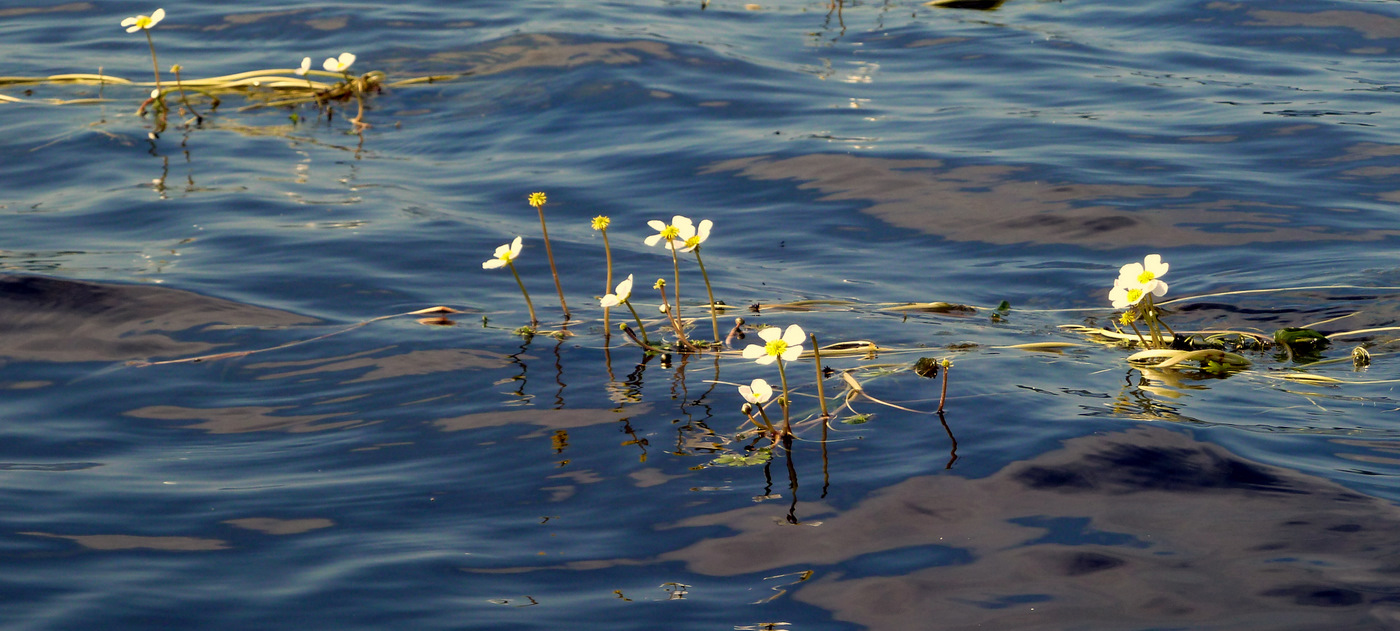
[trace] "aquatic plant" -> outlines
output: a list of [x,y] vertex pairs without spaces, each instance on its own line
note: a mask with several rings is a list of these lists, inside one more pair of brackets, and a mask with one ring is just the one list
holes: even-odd
[[552,252],[544,215],[543,208],[547,201],[545,193],[541,192],[530,193],[527,199],[528,203],[537,210],[540,220],[543,238],[549,263],[559,297],[564,318],[569,319],[571,315],[567,306]]
[[680,228],[680,237],[684,245],[680,251],[684,253],[694,253],[706,286],[713,329],[713,341],[717,344],[720,340],[717,321],[716,304],[710,281],[701,257],[700,250],[701,244],[708,239],[713,224],[711,220],[706,219],[701,221],[695,228],[687,224]]
[[158,122],[156,134],[163,130],[165,113],[165,104],[162,98],[161,81],[157,56],[150,30],[166,17],[163,8],[158,8],[150,15],[139,15],[123,19],[120,25],[126,28],[127,33],[142,31],[147,39],[152,61],[155,84],[155,89],[152,93],[152,97],[157,109]]
[[759,330],[759,337],[766,343],[762,346],[755,344],[748,345],[741,354],[744,358],[753,360],[760,365],[777,364],[784,396],[778,401],[783,410],[785,434],[791,434],[790,413],[791,401],[788,383],[785,372],[784,363],[794,361],[799,358],[802,352],[802,344],[806,339],[806,334],[798,324],[792,324],[780,333],[777,327],[770,327]]
[[[613,286],[613,275],[612,256],[607,234],[607,229],[612,221],[606,216],[600,215],[594,217],[591,221],[592,229],[601,233],[603,240],[606,263],[605,291]],[[611,335],[610,318],[610,306],[604,304],[604,333],[606,338]]]
[[629,300],[633,285],[633,275],[629,274],[627,278],[618,284],[614,292],[607,294],[600,299],[600,304],[605,310],[620,304],[626,305],[633,315],[641,334],[643,342],[650,344],[644,325]]
[[538,323],[533,306],[527,291],[514,265],[514,261],[518,258],[522,248],[522,237],[518,236],[511,243],[502,245],[496,248],[492,258],[482,263],[483,269],[494,269],[502,267],[509,267],[515,278],[525,300],[530,314],[530,327],[537,327]]
[[[1122,266],[1109,295],[1113,308],[1125,309],[1120,321],[1123,325],[1132,327],[1145,348],[1166,348],[1170,343],[1164,338],[1161,330],[1164,326],[1154,305],[1153,296],[1164,296],[1169,286],[1159,278],[1167,273],[1169,265],[1162,261],[1160,254],[1148,254],[1142,263],[1132,263]],[[1136,326],[1137,319],[1142,319],[1147,325],[1151,339],[1150,343],[1142,337]]]

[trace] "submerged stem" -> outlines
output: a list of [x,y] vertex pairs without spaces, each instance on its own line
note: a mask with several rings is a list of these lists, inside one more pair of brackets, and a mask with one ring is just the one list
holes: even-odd
[[823,419],[828,419],[830,416],[827,405],[827,401],[824,394],[823,375],[823,370],[821,362],[820,347],[814,334],[809,334],[809,338],[812,343],[815,361],[817,390]]
[[[605,295],[613,289],[613,272],[612,259],[609,242],[607,236],[606,227],[601,230],[603,240],[606,260],[606,268]],[[610,307],[604,307],[604,325],[605,338],[610,336]],[[645,334],[643,330],[643,337],[645,340]],[[640,321],[638,323],[640,327]]]

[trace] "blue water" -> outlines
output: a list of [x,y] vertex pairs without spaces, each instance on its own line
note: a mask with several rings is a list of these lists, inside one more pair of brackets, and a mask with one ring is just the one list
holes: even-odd
[[[179,62],[187,79],[296,65],[354,51],[354,71],[448,78],[371,94],[363,132],[351,129],[354,104],[337,103],[330,121],[311,107],[240,109],[255,101],[232,94],[199,125],[173,125],[152,141],[152,118],[133,114],[150,86],[0,85],[0,150],[0,506],[0,628],[671,629],[1386,629],[1397,625],[1400,446],[1392,331],[1339,338],[1316,359],[1342,359],[1362,344],[1374,355],[1367,369],[1342,361],[1310,369],[1346,383],[1297,383],[1278,378],[1304,364],[1275,351],[1247,352],[1254,366],[1228,377],[1133,368],[1118,349],[1059,327],[1112,318],[1107,293],[1120,266],[1158,252],[1171,264],[1167,299],[1256,290],[1171,303],[1167,318],[1178,330],[1315,326],[1325,334],[1395,326],[1400,305],[1397,241],[1400,10],[1393,2],[1002,2],[983,10],[885,2],[409,3],[172,3],[152,34],[163,70]],[[634,302],[657,333],[655,278],[675,284],[667,251],[644,245],[647,221],[679,215],[715,221],[702,253],[716,296],[752,324],[799,325],[825,343],[870,339],[886,351],[825,360],[859,379],[870,398],[855,398],[826,432],[811,419],[766,464],[720,466],[719,455],[750,455],[735,385],[777,372],[730,354],[652,358],[603,326],[604,242],[588,220],[606,214],[616,279],[635,274]],[[0,76],[98,72],[149,82],[149,49],[118,22],[156,7],[97,3],[28,5],[0,0]],[[568,329],[568,338],[514,335],[530,319],[510,273],[480,265],[518,234],[526,241],[517,266],[546,330]],[[544,191],[552,248],[573,317],[564,325],[529,192]],[[681,262],[682,301],[699,337],[710,336],[701,278],[690,256]],[[815,366],[808,357],[788,365],[797,420],[817,415]],[[952,358],[945,415],[936,415],[941,384],[908,370],[919,357]],[[939,301],[979,307],[950,313],[892,310],[890,304]],[[448,327],[409,315],[366,321],[440,305],[457,308]],[[1055,353],[1005,348],[1034,341],[1077,344]],[[845,389],[834,377],[822,383],[837,406]]]

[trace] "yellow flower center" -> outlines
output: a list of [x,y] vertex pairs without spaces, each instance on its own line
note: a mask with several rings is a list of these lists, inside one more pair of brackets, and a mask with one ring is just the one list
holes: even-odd
[[1144,270],[1138,277],[1138,283],[1145,284],[1155,279],[1155,275],[1150,271]]
[[547,200],[545,193],[541,192],[536,192],[529,195],[528,200],[529,204],[535,207],[543,206]]
[[685,240],[684,247],[689,248],[693,248],[698,247],[700,243],[700,239],[698,235]]
[[592,219],[592,229],[599,231],[605,230],[610,225],[610,218],[606,216],[598,216]]
[[1143,292],[1139,289],[1134,288],[1127,291],[1127,298],[1130,303],[1136,304],[1143,296]]
[[1132,312],[1128,310],[1128,312],[1123,313],[1119,321],[1125,326],[1131,325],[1135,318]]
[[152,25],[152,19],[148,16],[143,15],[138,17],[134,25],[140,29],[149,29]]
[[672,225],[668,225],[659,233],[662,237],[668,240],[674,240],[678,238],[679,234],[679,229]]
[[782,338],[767,342],[765,349],[768,355],[773,356],[781,356],[787,349],[788,345]]

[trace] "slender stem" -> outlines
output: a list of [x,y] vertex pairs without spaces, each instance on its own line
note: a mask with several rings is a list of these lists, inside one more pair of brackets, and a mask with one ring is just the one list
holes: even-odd
[[631,312],[642,335],[642,340],[649,344],[650,342],[646,333],[644,326],[637,313],[631,304],[629,300],[624,300],[623,303],[626,304],[628,308]]
[[1140,342],[1145,349],[1150,347],[1146,340],[1143,337],[1140,331],[1136,326],[1135,320],[1128,322],[1138,337]]
[[678,256],[673,243],[670,248],[673,259],[673,266],[675,278],[675,284],[673,289],[675,297],[676,313],[676,318],[680,318],[680,307],[679,282],[679,277]]
[[776,434],[776,429],[767,415],[763,405],[759,404],[754,406],[759,412],[764,421],[767,426],[767,430]]
[[788,386],[785,374],[784,363],[780,356],[776,361],[778,366],[783,393],[783,397],[780,403],[783,410],[784,432],[787,435],[791,435],[790,416],[790,400]]
[[539,216],[541,224],[543,237],[551,269],[565,319],[569,319],[571,317],[565,301],[564,295],[555,263],[547,231],[543,209],[543,203],[536,206]]
[[178,70],[178,65],[172,68],[177,84],[177,88],[180,94],[181,101],[195,117],[197,123],[202,123],[202,117],[189,101],[186,93]]
[[153,39],[149,29],[142,29],[148,40],[148,44],[151,53],[155,78],[155,82],[157,90],[161,90],[161,82],[157,58],[153,43]]
[[[606,260],[606,278],[605,295],[613,290],[613,272],[612,259],[609,242],[607,236],[606,227],[601,231],[604,245]],[[604,312],[605,328],[604,326],[605,338],[610,337],[610,307],[605,307]],[[643,338],[645,336],[643,331]]]
[[941,415],[944,408],[944,404],[946,400],[947,388],[951,367],[951,363],[945,360],[943,364],[943,373],[942,388],[939,405],[937,411]]
[[809,334],[813,349],[816,367],[816,376],[818,393],[823,419],[829,418],[827,403],[824,393],[823,379],[824,379],[819,346],[816,338],[814,334]]
[[710,312],[715,344],[720,341],[717,322],[716,305],[712,291],[711,284],[701,258],[700,253],[700,247],[697,245],[694,250],[706,287],[709,300]]
[[538,326],[538,321],[531,300],[515,267],[513,262],[507,262],[521,290],[527,305],[530,315],[532,328]]

